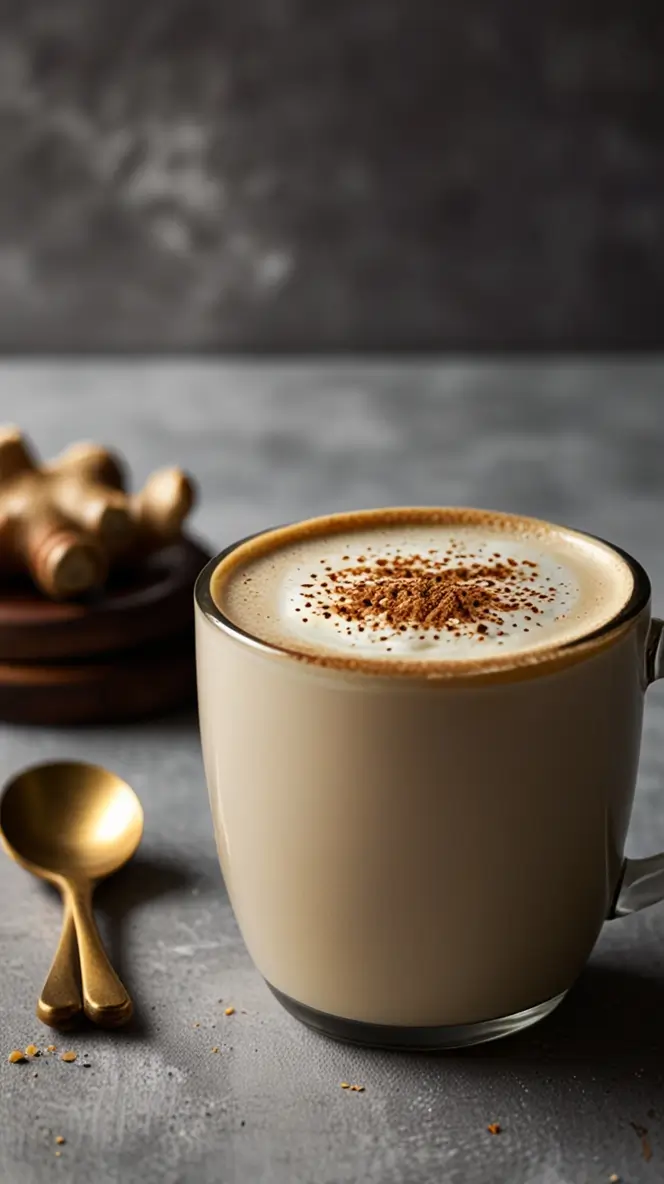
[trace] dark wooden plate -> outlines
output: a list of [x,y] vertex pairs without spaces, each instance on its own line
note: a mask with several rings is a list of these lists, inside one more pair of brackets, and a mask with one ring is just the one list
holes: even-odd
[[35,661],[40,663],[105,654],[134,647],[184,630],[193,620],[193,586],[197,575],[209,558],[209,554],[195,541],[185,538],[179,542],[146,559],[142,567],[129,573],[116,575],[102,593],[76,602],[59,603],[46,600],[29,586],[5,588],[0,593],[0,662],[22,663]]
[[161,713],[193,700],[195,688],[194,630],[190,627],[184,632],[105,659],[46,665],[1,663],[0,668],[0,718],[9,722],[48,725],[67,725],[85,723],[109,723],[139,719]]

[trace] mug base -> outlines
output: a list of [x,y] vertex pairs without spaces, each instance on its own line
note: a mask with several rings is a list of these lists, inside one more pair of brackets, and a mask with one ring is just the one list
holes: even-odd
[[468,1024],[418,1027],[379,1024],[349,1019],[325,1013],[294,1000],[276,988],[266,980],[268,986],[276,998],[288,1012],[305,1025],[336,1040],[357,1045],[398,1051],[429,1052],[459,1049],[500,1039],[527,1029],[549,1015],[565,997],[566,991],[544,1002],[511,1015]]

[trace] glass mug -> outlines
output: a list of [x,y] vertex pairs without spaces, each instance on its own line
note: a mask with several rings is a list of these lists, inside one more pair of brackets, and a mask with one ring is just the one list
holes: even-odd
[[[230,547],[205,566],[196,585],[196,636],[200,723],[206,773],[219,855],[228,892],[249,953],[275,995],[294,1016],[326,1034],[354,1042],[393,1048],[443,1049],[483,1042],[526,1028],[554,1010],[580,973],[605,922],[664,899],[664,855],[627,861],[623,854],[636,780],[645,689],[664,674],[664,623],[650,618],[650,582],[641,565],[616,547],[570,532],[621,557],[632,573],[633,590],[627,605],[591,635],[547,650],[536,664],[443,678],[332,668],[300,657],[244,631],[221,612],[210,591],[214,572],[238,561],[250,539]],[[343,516],[360,524],[380,521],[380,510]],[[269,543],[283,532],[269,532],[256,537]]]

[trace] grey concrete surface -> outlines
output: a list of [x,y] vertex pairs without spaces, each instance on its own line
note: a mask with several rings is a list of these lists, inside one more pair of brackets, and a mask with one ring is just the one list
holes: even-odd
[[[60,914],[58,901],[9,860],[0,857],[0,1179],[3,1184],[134,1184],[542,1184],[602,1184],[615,1172],[625,1184],[654,1184],[664,1177],[664,907],[607,925],[587,970],[555,1016],[529,1034],[473,1052],[436,1057],[379,1054],[338,1046],[306,1031],[281,1011],[254,971],[238,934],[217,868],[194,714],[129,727],[60,731],[0,727],[3,777],[34,760],[67,755],[108,763],[133,783],[146,806],[146,833],[139,859],[98,897],[112,953],[139,1003],[134,1029],[116,1035],[87,1030],[54,1041],[79,1053],[75,1065],[44,1057],[32,1066],[6,1064],[9,1049],[51,1039],[33,1017],[35,1000],[53,950]],[[19,421],[47,454],[77,437],[95,437],[123,448],[140,478],[154,465],[178,460],[198,474],[203,497],[194,522],[202,534],[219,546],[257,527],[321,511],[374,504],[463,502],[532,512],[604,534],[633,552],[653,574],[656,607],[664,607],[664,363],[545,363],[275,364],[4,364],[0,369],[0,419]],[[630,852],[642,855],[664,847],[664,694],[654,687],[649,700]],[[367,1091],[349,1096],[338,1087],[342,1079],[362,1082]],[[633,1125],[647,1128],[651,1159]],[[501,1136],[486,1134],[490,1121],[501,1122]],[[56,1159],[55,1135],[67,1139]]]

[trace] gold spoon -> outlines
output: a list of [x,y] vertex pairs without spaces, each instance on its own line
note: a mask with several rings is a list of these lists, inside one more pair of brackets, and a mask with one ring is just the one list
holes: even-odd
[[111,965],[101,941],[92,910],[92,894],[97,883],[114,873],[130,859],[139,845],[143,829],[143,811],[135,792],[118,776],[102,767],[76,762],[53,762],[29,768],[8,782],[0,806],[0,834],[10,855],[27,870],[57,886],[63,897],[65,913],[60,942],[37,1008],[38,1017],[51,1026],[63,1026],[82,1008],[77,970],[76,939],[85,1013],[98,1025],[114,1027],[128,1022],[133,1010],[131,999]]
[[79,952],[73,914],[69,904],[65,903],[62,929],[59,944],[36,1008],[37,1017],[44,1023],[55,1028],[67,1028],[83,1011],[83,1002],[81,994]]

